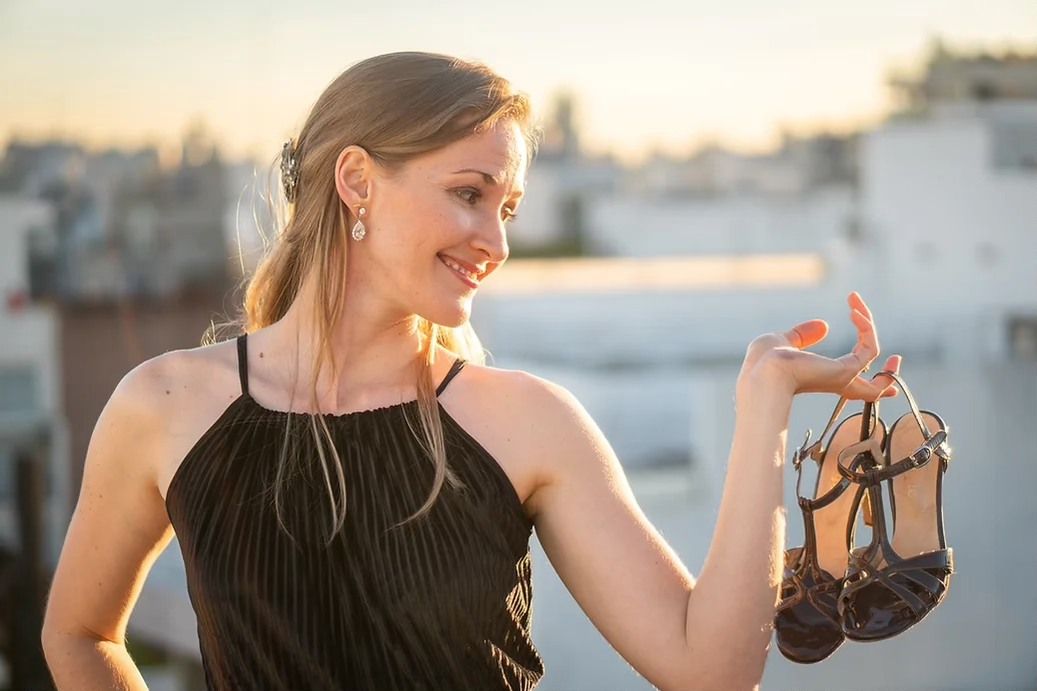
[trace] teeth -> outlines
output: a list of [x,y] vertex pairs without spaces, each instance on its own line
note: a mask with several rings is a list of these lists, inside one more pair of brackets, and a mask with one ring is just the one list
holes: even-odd
[[473,281],[477,280],[477,275],[468,271],[447,257],[441,256],[442,261],[451,268]]

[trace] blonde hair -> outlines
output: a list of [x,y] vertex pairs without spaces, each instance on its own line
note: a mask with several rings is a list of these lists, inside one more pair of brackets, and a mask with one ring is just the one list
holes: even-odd
[[[242,277],[246,286],[241,315],[232,321],[209,325],[202,343],[216,343],[216,331],[229,328],[250,333],[282,319],[306,278],[315,271],[315,301],[310,307],[318,330],[318,344],[310,385],[314,414],[309,418],[329,500],[328,545],[346,521],[346,496],[343,466],[317,399],[317,378],[325,360],[336,366],[329,338],[336,326],[342,306],[349,232],[356,220],[337,194],[333,173],[339,153],[348,145],[359,145],[392,176],[412,158],[434,151],[510,118],[518,123],[523,133],[530,162],[536,155],[543,131],[534,121],[530,98],[482,63],[428,52],[396,52],[368,58],[352,65],[332,82],[317,99],[295,141],[299,180],[293,204],[280,195],[281,207],[273,207],[273,194],[268,198],[278,231],[272,244],[265,241],[264,255],[251,276]],[[436,470],[432,490],[424,504],[400,526],[429,512],[445,481],[453,487],[464,486],[448,466],[440,416],[431,373],[436,343],[475,364],[485,364],[486,352],[469,322],[457,327],[443,327],[418,316],[417,324],[422,342],[422,365],[415,385],[423,439],[418,440]],[[286,467],[289,460],[289,414],[273,489],[275,510],[282,529],[288,532],[282,518],[281,495]],[[332,490],[332,471],[338,492]],[[334,459],[329,470],[328,451]],[[279,165],[280,155],[271,165]]]

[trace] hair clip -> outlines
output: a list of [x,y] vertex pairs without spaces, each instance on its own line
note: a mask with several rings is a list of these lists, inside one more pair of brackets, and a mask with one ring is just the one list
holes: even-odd
[[281,181],[285,196],[288,202],[294,202],[297,196],[297,190],[299,179],[299,168],[298,153],[293,142],[290,138],[283,146],[281,156]]

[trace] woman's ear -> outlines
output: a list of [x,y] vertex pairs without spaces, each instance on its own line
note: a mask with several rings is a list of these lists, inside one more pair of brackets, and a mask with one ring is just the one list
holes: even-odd
[[339,197],[347,207],[351,210],[368,203],[370,196],[370,189],[374,173],[374,162],[368,151],[357,145],[350,145],[343,149],[336,160],[335,173],[335,185]]

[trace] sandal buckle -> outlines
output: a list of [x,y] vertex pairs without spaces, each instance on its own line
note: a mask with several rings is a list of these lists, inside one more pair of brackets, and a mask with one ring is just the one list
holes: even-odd
[[812,433],[812,429],[807,429],[806,434],[803,441],[795,451],[793,455],[793,462],[794,468],[798,471],[802,465],[802,461],[807,457],[808,453],[807,449],[809,444]]
[[912,464],[915,468],[927,462],[933,456],[933,451],[931,447],[927,445],[924,445],[912,455]]
[[907,459],[908,463],[911,468],[916,468],[926,463],[935,455],[939,456],[945,468],[949,457],[948,448],[945,431],[941,430],[927,440]]

